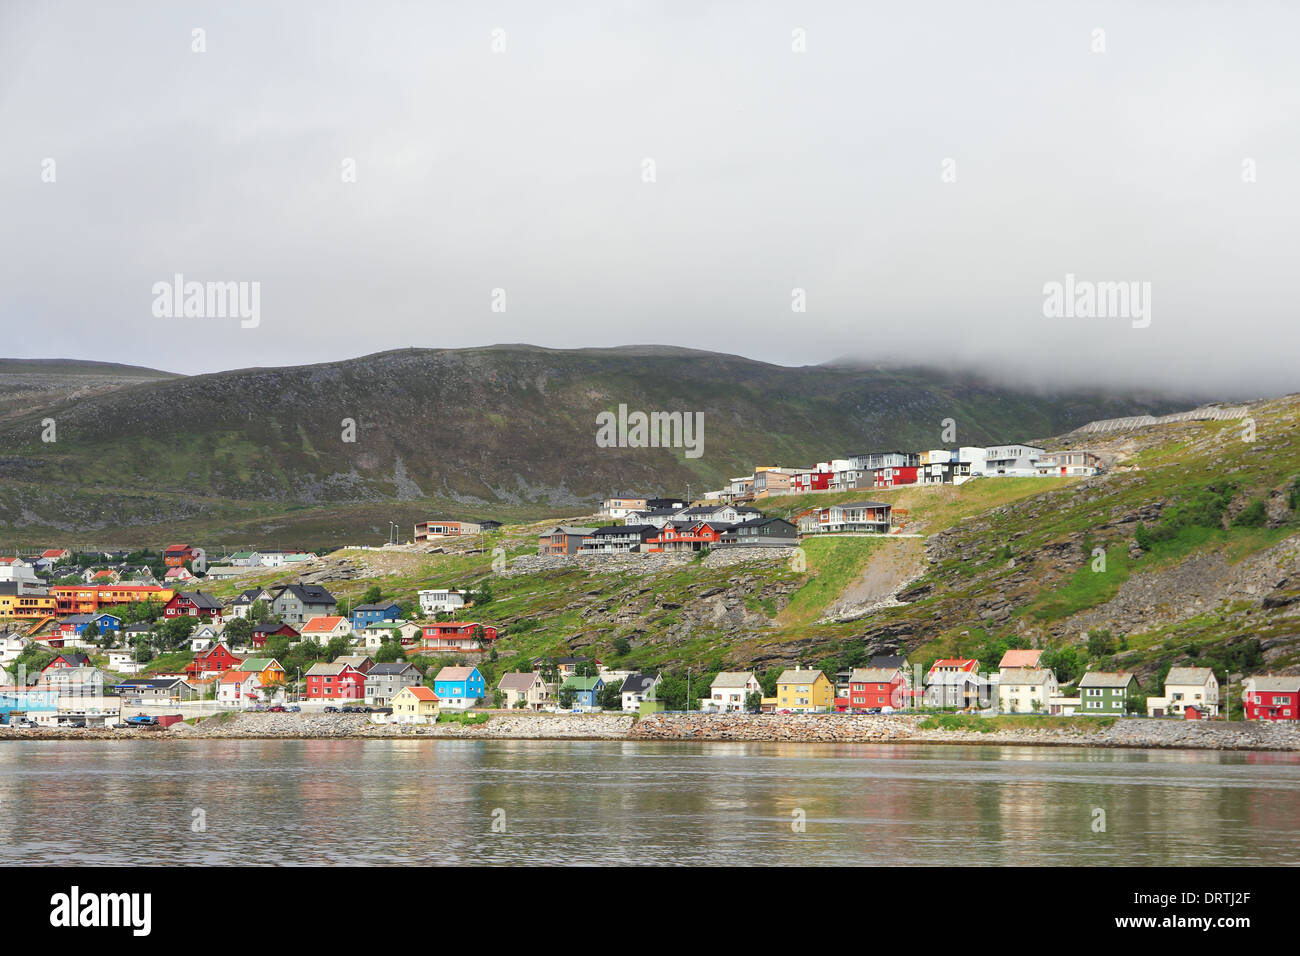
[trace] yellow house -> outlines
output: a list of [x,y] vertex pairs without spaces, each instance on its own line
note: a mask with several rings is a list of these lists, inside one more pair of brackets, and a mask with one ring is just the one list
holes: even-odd
[[396,723],[429,723],[436,722],[439,712],[439,699],[432,689],[421,685],[404,687],[395,694],[391,701],[392,711],[392,721]]
[[26,593],[4,594],[0,593],[0,618],[12,618],[32,620],[58,614],[56,599],[51,595]]
[[255,672],[259,674],[260,686],[277,685],[285,684],[286,673],[282,666],[275,658],[248,658],[243,661],[237,669],[242,672]]
[[832,711],[834,702],[834,686],[821,670],[798,668],[782,672],[777,682],[776,709],[798,712]]

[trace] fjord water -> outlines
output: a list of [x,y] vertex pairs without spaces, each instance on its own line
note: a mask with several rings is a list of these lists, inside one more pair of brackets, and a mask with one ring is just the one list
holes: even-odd
[[227,740],[178,742],[0,742],[0,858],[6,864],[594,864],[778,865],[1077,864],[1195,865],[1300,863],[1300,754],[1284,754],[1006,747],[589,742],[585,741]]

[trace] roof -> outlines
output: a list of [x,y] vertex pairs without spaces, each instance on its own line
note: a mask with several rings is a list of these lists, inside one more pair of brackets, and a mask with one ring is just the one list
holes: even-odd
[[581,527],[560,525],[547,532],[542,532],[538,537],[545,537],[560,533],[567,535],[584,536],[593,534],[597,529],[593,527]]
[[1202,685],[1208,683],[1210,678],[1214,676],[1211,668],[1195,667],[1172,667],[1165,679],[1166,684]]
[[343,617],[339,616],[320,616],[308,620],[302,629],[301,633],[305,634],[331,631],[347,620]]
[[891,508],[890,504],[883,502],[866,500],[852,502],[842,503],[837,506],[833,505],[828,507],[839,507],[843,509],[870,507],[868,508]]
[[345,655],[335,658],[335,663],[344,663],[349,664],[359,669],[360,665],[367,661],[373,661],[368,655]]
[[1038,649],[1010,649],[1005,652],[999,664],[999,668],[1033,668],[1038,666],[1043,651]]
[[905,669],[908,663],[907,658],[901,655],[877,655],[870,658],[868,666],[873,668],[886,667]]
[[975,672],[978,667],[978,662],[973,659],[962,659],[951,658],[947,659],[937,659],[929,670],[932,672],[941,667],[948,668],[957,668],[964,672]]
[[573,675],[566,679],[561,687],[565,689],[570,689],[578,691],[587,691],[594,690],[598,683],[603,684],[603,679],[599,677],[582,677],[577,675]]
[[716,687],[729,688],[733,687],[738,688],[742,688],[746,686],[750,680],[754,679],[753,672],[724,672],[717,673],[714,679],[711,686]]
[[332,604],[336,603],[332,594],[321,585],[297,583],[278,587],[273,592],[274,598],[278,599],[282,595],[287,592],[292,594],[305,604]]
[[326,663],[322,662],[314,663],[305,673],[305,676],[335,676],[340,674],[349,669],[356,670],[345,662]]
[[375,611],[384,611],[397,606],[400,610],[400,606],[396,601],[391,602],[366,604],[358,605],[352,609],[355,612],[370,610]]
[[593,531],[591,536],[595,537],[616,536],[622,536],[634,534],[645,535],[657,533],[658,529],[651,525],[611,525],[598,528]]
[[275,658],[269,657],[252,657],[244,660],[236,670],[247,672],[259,672],[265,670],[273,665],[279,666],[279,662]]
[[525,692],[531,689],[540,678],[540,672],[511,672],[502,675],[497,688],[504,691],[508,690],[520,692]]
[[1257,692],[1286,692],[1300,690],[1300,676],[1278,676],[1267,675],[1249,678],[1247,682],[1253,684],[1253,690]]
[[177,597],[184,599],[194,604],[196,608],[203,608],[220,610],[222,606],[220,602],[207,593],[200,591],[178,591]]
[[422,701],[428,701],[435,702],[439,700],[438,696],[433,689],[420,685],[411,685],[404,688],[398,692],[408,691],[418,699]]
[[1009,683],[1042,684],[1047,682],[1052,675],[1051,670],[1045,669],[1018,667],[1005,668],[1006,673],[1002,675],[1001,684],[1005,686]]
[[625,678],[622,684],[621,693],[637,693],[649,691],[659,680],[659,674],[634,673]]
[[1135,677],[1131,673],[1121,672],[1090,671],[1079,681],[1077,687],[1082,688],[1090,687],[1099,688],[1122,688],[1135,681]]
[[390,676],[403,674],[408,671],[413,671],[417,674],[422,673],[412,663],[400,662],[388,662],[375,664],[368,673],[366,677]]
[[468,680],[473,674],[477,673],[477,668],[473,667],[456,667],[448,666],[441,669],[436,676],[435,680],[440,681],[459,681]]
[[856,668],[851,671],[849,683],[891,683],[899,673],[899,668],[879,667],[869,667],[867,668]]
[[222,674],[219,680],[220,684],[243,683],[257,676],[255,672],[239,670],[229,670]]
[[816,680],[817,676],[825,676],[821,670],[813,670],[807,669],[793,670],[784,670],[778,678],[778,684],[787,683],[793,683],[812,682]]

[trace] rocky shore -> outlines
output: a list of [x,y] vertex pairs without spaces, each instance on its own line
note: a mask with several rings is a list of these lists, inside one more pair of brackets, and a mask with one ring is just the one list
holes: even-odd
[[924,716],[657,714],[638,720],[631,714],[550,714],[499,712],[482,724],[443,723],[415,726],[374,724],[367,715],[242,713],[205,720],[196,725],[178,724],[164,730],[118,729],[72,730],[0,728],[0,740],[154,740],[267,739],[485,739],[792,742],[803,743],[910,743],[1220,750],[1300,751],[1300,725],[1139,719],[1125,719],[1103,728],[1066,722],[983,731],[926,728]]

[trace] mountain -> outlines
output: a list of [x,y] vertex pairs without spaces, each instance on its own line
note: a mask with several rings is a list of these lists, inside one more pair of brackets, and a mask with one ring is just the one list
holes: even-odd
[[[609,493],[637,490],[698,494],[760,464],[799,466],[870,449],[939,447],[944,420],[953,419],[960,445],[1045,438],[1093,419],[1191,408],[1199,397],[1079,389],[1043,392],[1017,387],[1013,362],[995,380],[956,370],[852,366],[784,367],[723,354],[654,345],[565,351],[521,344],[459,350],[401,350],[303,367],[259,368],[185,377],[130,367],[94,366],[97,386],[38,389],[36,382],[74,374],[80,363],[6,360],[0,371],[23,398],[0,417],[0,541],[34,544],[75,534],[84,543],[153,543],[184,536],[246,544],[334,544],[387,533],[388,525],[441,514],[514,519],[581,511]],[[703,418],[702,454],[689,458],[682,448],[597,447],[596,415],[624,405],[631,411],[701,413]],[[41,441],[46,418],[55,420],[54,441]]]

